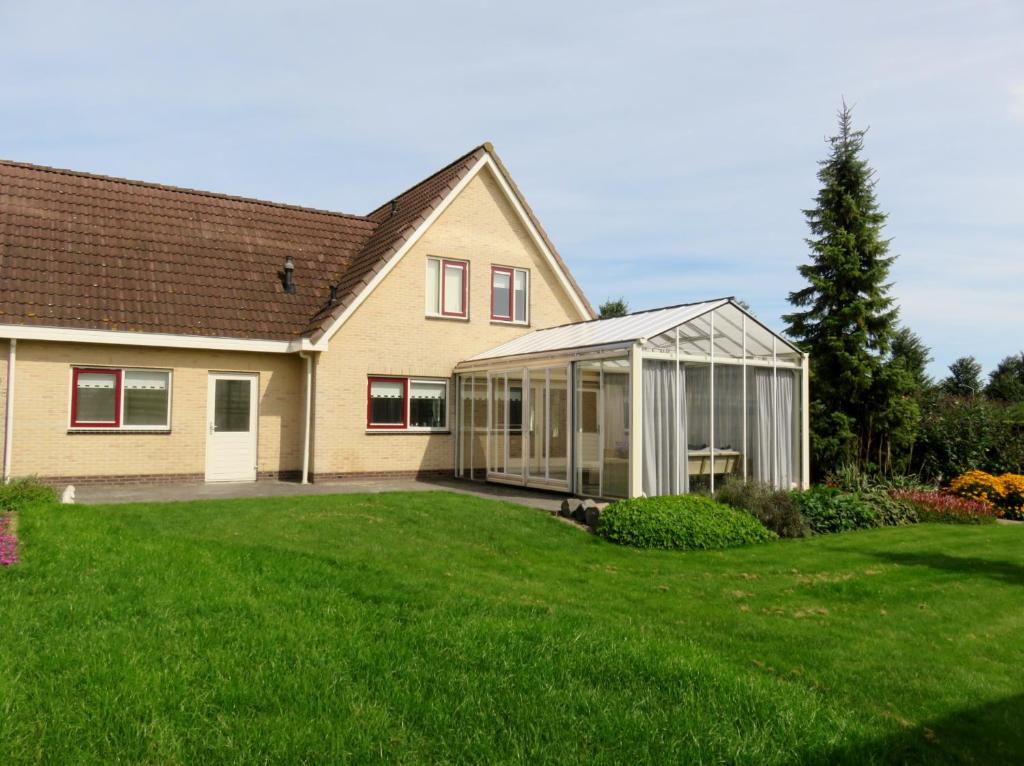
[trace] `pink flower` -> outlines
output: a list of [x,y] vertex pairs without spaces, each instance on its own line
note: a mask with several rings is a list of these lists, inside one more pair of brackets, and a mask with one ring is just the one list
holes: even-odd
[[18,563],[18,541],[16,535],[10,532],[11,520],[10,513],[0,516],[0,566],[9,566]]

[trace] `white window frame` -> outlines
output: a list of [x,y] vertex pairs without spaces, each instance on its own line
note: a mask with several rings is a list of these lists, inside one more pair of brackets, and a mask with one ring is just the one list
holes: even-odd
[[[491,268],[491,273],[489,285],[490,297],[490,322],[499,324],[530,325],[530,311],[531,275],[529,269],[493,264]],[[497,313],[494,301],[494,280],[497,273],[510,274],[508,317]],[[520,318],[516,317],[516,278],[522,274],[525,287],[525,315]]]
[[[173,370],[168,368],[122,367],[88,364],[72,364],[69,369],[67,420],[69,431],[92,431],[106,433],[137,432],[156,432],[165,433],[171,431],[173,399]],[[119,390],[117,399],[119,403],[118,424],[76,425],[72,416],[76,396],[75,383],[75,370],[89,370],[119,372],[118,382]],[[167,373],[167,417],[164,425],[126,425],[124,421],[125,409],[125,375],[131,372]]]
[[[442,257],[438,256],[427,256],[425,271],[425,315],[430,318],[460,321],[468,321],[469,317],[470,289],[470,264],[469,260]],[[458,265],[462,268],[463,313],[445,312],[444,307],[445,287],[445,269],[447,265]],[[435,286],[437,301],[436,309],[428,303],[429,293],[430,267],[431,263],[437,263],[437,282]]]
[[[405,384],[404,389],[404,425],[400,426],[396,425],[376,424],[369,422],[369,414],[366,433],[451,433],[452,429],[451,416],[452,416],[451,397],[452,388],[449,378],[421,376],[381,375],[372,374],[367,377],[370,381],[383,379],[390,380],[403,380]],[[442,384],[444,388],[444,403],[445,425],[441,427],[419,427],[411,425],[411,412],[412,388],[415,383],[434,384]],[[370,407],[368,386],[367,412]]]

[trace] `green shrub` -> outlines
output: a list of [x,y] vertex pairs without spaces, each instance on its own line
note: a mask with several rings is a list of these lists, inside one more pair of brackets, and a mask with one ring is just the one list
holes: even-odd
[[801,513],[815,533],[821,534],[848,531],[879,526],[880,520],[871,505],[856,494],[843,492],[833,487],[815,487],[805,491],[794,491],[792,496]]
[[899,495],[883,490],[874,490],[860,495],[860,499],[872,509],[880,526],[904,526],[918,523],[919,516],[915,507],[912,503],[906,501]]
[[972,469],[979,469],[993,474],[1024,473],[1024,424],[1021,407],[977,397],[948,397],[936,392],[930,392],[922,398],[920,423],[911,468],[925,477],[944,483]]
[[615,543],[641,548],[679,549],[684,550],[729,548],[776,539],[776,534],[768,530],[748,514],[701,496],[683,495],[623,500],[612,504],[603,511],[597,526],[597,534]]
[[49,504],[57,502],[57,495],[53,488],[41,482],[34,477],[19,479],[14,479],[5,484],[0,484],[0,511],[19,510],[27,506],[39,504]]
[[790,492],[781,490],[777,490],[766,484],[739,480],[727,480],[716,492],[715,499],[721,503],[747,512],[767,528],[783,538],[796,538],[810,536],[811,528],[803,517]]
[[880,491],[887,492],[891,490],[913,490],[934,489],[935,485],[923,481],[918,475],[910,474],[897,474],[885,475],[869,473],[855,464],[848,463],[839,466],[836,470],[827,475],[825,484],[849,493],[864,493]]

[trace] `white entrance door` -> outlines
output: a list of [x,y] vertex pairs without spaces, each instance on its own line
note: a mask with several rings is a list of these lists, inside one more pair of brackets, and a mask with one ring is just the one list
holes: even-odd
[[233,373],[210,373],[208,384],[208,403],[206,461],[206,480],[211,482],[252,481],[256,480],[257,446],[257,418],[258,378],[256,374]]

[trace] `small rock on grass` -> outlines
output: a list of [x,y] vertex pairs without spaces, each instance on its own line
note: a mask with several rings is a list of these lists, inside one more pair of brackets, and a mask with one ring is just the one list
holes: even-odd
[[559,515],[565,518],[575,518],[575,514],[582,504],[582,501],[576,498],[567,498],[562,501],[560,509]]

